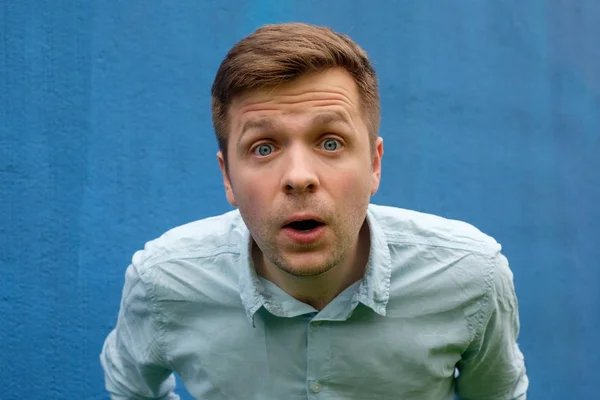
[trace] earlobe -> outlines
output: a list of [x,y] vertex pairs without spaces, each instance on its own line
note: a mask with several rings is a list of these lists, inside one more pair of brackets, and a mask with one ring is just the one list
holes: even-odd
[[227,167],[223,155],[221,151],[217,152],[217,157],[222,174],[224,186],[225,187],[226,197],[228,201],[233,207],[237,207],[237,203],[233,192],[231,182],[229,178],[228,168]]

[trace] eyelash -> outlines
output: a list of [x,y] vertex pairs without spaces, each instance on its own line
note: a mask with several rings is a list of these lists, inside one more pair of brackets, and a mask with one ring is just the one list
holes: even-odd
[[[266,157],[272,154],[272,152],[276,150],[274,149],[273,150],[273,151],[267,155],[263,156],[256,154],[256,152],[261,146],[265,145],[269,145],[274,148],[275,147],[275,145],[271,143],[267,142],[262,142],[253,146],[250,150],[251,153],[260,157]],[[320,149],[322,144],[329,140],[334,140],[338,143],[340,148],[344,148],[344,144],[341,139],[334,137],[327,137],[320,141]],[[340,149],[335,149],[337,150],[328,151],[328,153],[334,153],[338,151]]]

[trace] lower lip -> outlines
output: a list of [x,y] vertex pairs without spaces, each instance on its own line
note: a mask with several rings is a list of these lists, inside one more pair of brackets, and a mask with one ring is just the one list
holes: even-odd
[[305,231],[296,230],[288,227],[283,228],[282,230],[286,235],[288,237],[294,241],[301,244],[309,244],[315,242],[321,238],[325,231],[326,225],[321,225],[313,229]]

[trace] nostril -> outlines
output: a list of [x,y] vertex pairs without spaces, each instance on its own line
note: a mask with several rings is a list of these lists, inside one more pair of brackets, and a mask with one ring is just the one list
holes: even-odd
[[319,182],[318,177],[314,174],[310,173],[306,171],[294,171],[286,174],[282,182],[282,187],[286,192],[291,193],[315,192],[319,186]]
[[316,192],[318,186],[314,184],[303,185],[287,184],[286,184],[284,188],[284,191],[289,194],[296,193],[296,194],[301,193],[312,193]]

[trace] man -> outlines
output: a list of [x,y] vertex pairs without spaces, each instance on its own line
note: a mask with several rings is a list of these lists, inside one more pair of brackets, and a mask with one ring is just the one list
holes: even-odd
[[101,357],[108,390],[114,399],[177,399],[173,372],[178,373],[189,392],[199,399],[453,399],[455,394],[464,399],[525,399],[528,383],[522,355],[516,343],[519,327],[517,303],[510,270],[497,242],[468,224],[407,210],[369,204],[380,183],[383,142],[378,134],[380,113],[376,75],[364,51],[347,37],[327,29],[298,23],[264,26],[234,46],[219,67],[212,89],[213,120],[219,145],[218,157],[228,200],[237,210],[173,229],[135,254],[127,271],[118,323],[106,340]]

